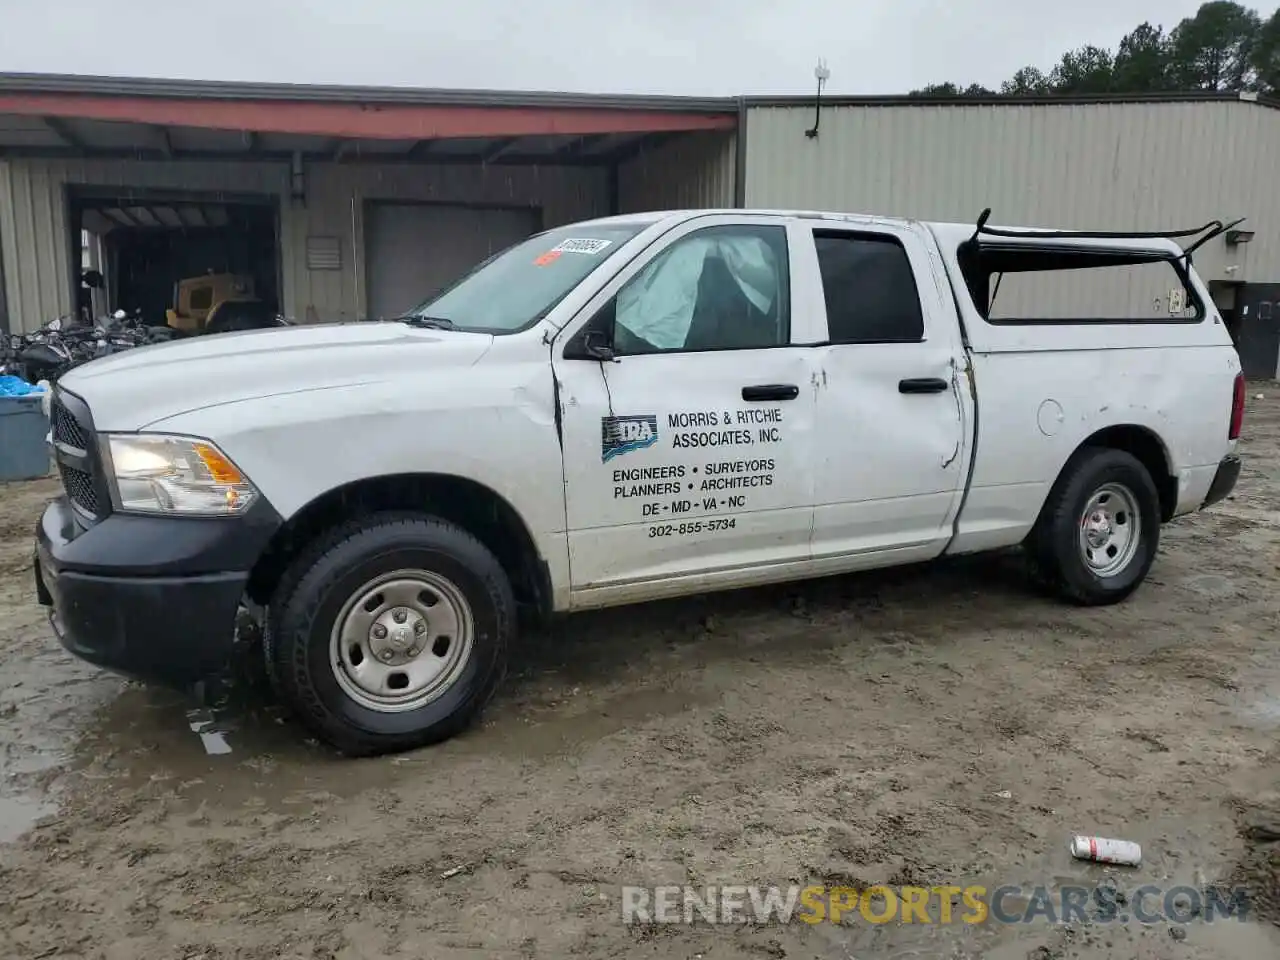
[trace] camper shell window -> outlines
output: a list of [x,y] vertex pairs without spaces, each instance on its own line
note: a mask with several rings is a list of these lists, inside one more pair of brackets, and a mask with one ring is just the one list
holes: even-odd
[[1001,243],[968,241],[960,246],[957,257],[974,304],[989,324],[1198,323],[1206,316],[1204,305],[1190,282],[1183,258],[1161,251],[1057,244]]

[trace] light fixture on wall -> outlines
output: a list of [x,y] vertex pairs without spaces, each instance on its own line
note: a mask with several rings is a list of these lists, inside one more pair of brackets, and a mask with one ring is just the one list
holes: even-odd
[[291,157],[290,180],[290,195],[293,200],[305,206],[306,194],[305,172],[301,151],[294,151]]
[[819,59],[814,71],[814,75],[817,82],[817,92],[815,100],[815,125],[804,133],[808,139],[816,139],[818,135],[820,119],[821,98],[824,87],[830,76],[830,71],[824,59]]

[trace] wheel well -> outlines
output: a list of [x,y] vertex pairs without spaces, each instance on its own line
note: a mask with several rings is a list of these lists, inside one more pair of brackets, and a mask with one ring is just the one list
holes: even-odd
[[1085,440],[1080,447],[1103,447],[1125,451],[1135,457],[1146,467],[1156,487],[1160,500],[1162,521],[1166,522],[1172,518],[1178,498],[1178,480],[1171,473],[1168,458],[1163,444],[1156,434],[1146,428],[1135,425],[1117,425],[1100,430]]
[[406,474],[365,479],[331,490],[310,502],[277,531],[251,572],[246,593],[256,603],[266,605],[290,562],[315,539],[329,529],[356,516],[391,510],[411,510],[432,514],[462,527],[482,542],[497,558],[510,580],[518,602],[545,614],[551,607],[549,573],[524,522],[507,501],[487,487],[465,478],[439,474]]

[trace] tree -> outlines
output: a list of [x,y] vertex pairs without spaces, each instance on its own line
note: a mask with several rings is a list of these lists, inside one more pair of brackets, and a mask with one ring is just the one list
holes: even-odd
[[1161,91],[1170,89],[1170,44],[1162,28],[1145,22],[1121,39],[1114,61],[1113,72],[1114,89],[1121,92],[1140,93]]
[[1002,84],[1001,93],[1006,96],[1031,96],[1048,94],[1052,92],[1052,86],[1048,77],[1036,67],[1026,66],[1017,71],[1012,78]]
[[1071,94],[1094,94],[1111,92],[1114,85],[1114,59],[1110,51],[1091,45],[1064,54],[1049,76],[1049,83],[1054,93]]
[[1251,64],[1255,77],[1256,88],[1261,94],[1280,97],[1280,9],[1278,9],[1258,32],[1251,51]]
[[1261,31],[1261,21],[1257,13],[1229,0],[1212,0],[1201,6],[1194,17],[1185,19],[1175,28],[1170,37],[1172,74],[1180,90],[1235,91],[1247,89],[1252,80],[1251,57],[1256,37]]
[[1027,65],[1002,84],[998,94],[974,83],[964,89],[953,83],[933,84],[910,94],[917,97],[1005,96],[1010,97],[1120,93],[1136,94],[1179,91],[1257,91],[1265,95],[1280,97],[1280,9],[1264,22],[1257,12],[1231,0],[1211,0],[1202,4],[1194,16],[1184,19],[1168,34],[1162,26],[1144,22],[1121,39],[1115,51],[1091,45],[1067,52],[1047,75],[1037,67]]
[[924,99],[936,99],[960,97],[976,98],[981,97],[992,97],[997,95],[995,91],[978,84],[971,84],[963,89],[951,82],[932,84],[911,92],[909,96]]

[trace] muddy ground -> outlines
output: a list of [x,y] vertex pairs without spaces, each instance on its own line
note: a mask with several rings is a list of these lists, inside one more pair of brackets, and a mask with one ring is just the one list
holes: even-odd
[[[582,616],[527,641],[483,726],[450,744],[401,757],[349,762],[308,741],[265,697],[247,690],[217,712],[230,753],[210,754],[192,728],[187,699],[128,684],[75,662],[58,649],[34,601],[29,562],[32,523],[55,484],[45,481],[0,490],[0,958],[250,958],[727,957],[1259,958],[1279,956],[1280,789],[1280,386],[1254,384],[1246,424],[1246,470],[1233,500],[1169,527],[1151,581],[1124,606],[1090,611],[1061,606],[1031,591],[1016,557],[1002,556]],[[619,905],[621,885],[744,883],[1093,885],[1109,875],[1121,889],[1248,883],[1253,897],[1249,918],[1178,923],[883,924],[730,926],[623,925]],[[1070,860],[1066,843],[1074,831],[1134,839],[1145,846],[1141,867],[1104,869]]]

